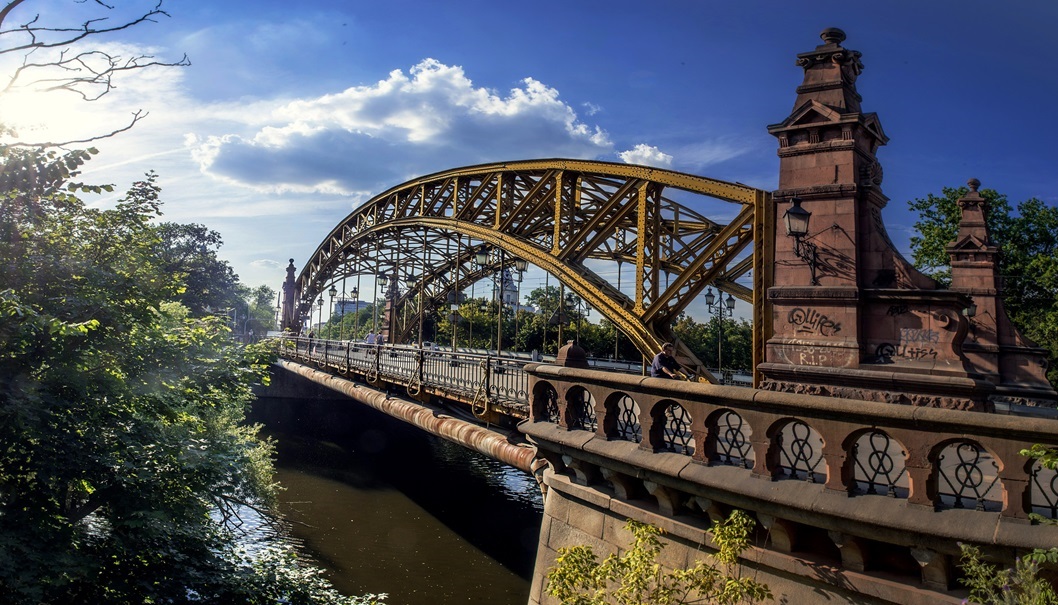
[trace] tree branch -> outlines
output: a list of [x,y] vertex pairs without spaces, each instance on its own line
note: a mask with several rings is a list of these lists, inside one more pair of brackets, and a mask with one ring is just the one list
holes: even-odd
[[28,142],[12,142],[2,144],[6,147],[29,148],[63,148],[68,146],[88,143],[112,137],[118,134],[129,130],[138,122],[150,114],[141,110],[137,110],[132,114],[133,116],[129,123],[122,127],[103,134],[93,136],[80,139],[75,139],[60,141]]

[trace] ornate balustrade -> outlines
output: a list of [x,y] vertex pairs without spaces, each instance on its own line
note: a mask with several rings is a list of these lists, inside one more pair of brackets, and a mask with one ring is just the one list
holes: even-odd
[[1008,553],[1058,544],[1058,527],[1032,525],[1031,512],[1055,520],[1058,509],[1058,476],[1019,452],[1035,443],[1058,446],[1058,420],[925,408],[618,375],[569,367],[530,365],[530,418],[518,427],[532,438],[558,475],[569,475],[575,484],[593,486],[620,500],[647,500],[648,507],[678,519],[686,515],[713,518],[735,506],[755,513],[778,551],[837,555],[847,568],[861,571],[873,564],[890,571],[920,567],[925,584],[946,589],[952,584],[951,562],[961,540]]

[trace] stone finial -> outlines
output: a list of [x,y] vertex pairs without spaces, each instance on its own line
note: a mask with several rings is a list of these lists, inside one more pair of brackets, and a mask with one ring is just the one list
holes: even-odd
[[839,44],[846,39],[846,35],[844,31],[838,28],[831,27],[826,29],[821,32],[820,36],[823,41],[828,44]]
[[565,346],[560,349],[556,358],[556,365],[568,367],[585,368],[589,368],[586,351],[571,340]]
[[967,184],[971,192],[976,193],[981,184],[979,180],[975,178],[972,178],[967,181]]

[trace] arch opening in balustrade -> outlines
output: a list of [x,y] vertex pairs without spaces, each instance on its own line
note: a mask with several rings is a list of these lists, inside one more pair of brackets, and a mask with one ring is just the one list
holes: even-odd
[[572,386],[566,393],[566,426],[572,430],[583,430],[595,432],[598,426],[595,410],[595,401],[591,393],[586,389],[580,386]]
[[708,437],[706,455],[707,461],[728,465],[752,468],[755,460],[751,443],[752,427],[735,411],[728,409],[722,409],[714,412],[706,421],[706,425]]
[[538,381],[533,388],[533,396],[531,406],[531,411],[532,417],[535,422],[549,422],[557,424],[560,422],[559,400],[557,391],[553,385],[545,381]]
[[1047,468],[1038,460],[1032,460],[1030,471],[1031,482],[1029,487],[1030,493],[1030,512],[1034,513],[1049,519],[1058,519],[1058,472],[1054,469]]
[[968,440],[959,440],[944,442],[935,448],[931,460],[933,464],[933,478],[935,482],[937,498],[933,505],[938,509],[953,508],[970,508],[981,511],[1001,511],[1003,506],[1003,485],[999,478],[1000,469],[995,456],[979,443]]
[[909,476],[906,469],[907,449],[899,442],[884,431],[875,428],[854,432],[846,441],[846,445],[849,485],[849,493],[855,495],[867,495],[874,494],[903,499],[908,498],[910,491]]
[[628,394],[621,392],[615,392],[610,395],[605,404],[604,432],[608,440],[623,440],[638,443],[642,442],[642,430],[640,420],[640,408],[637,402]]
[[770,469],[775,479],[797,479],[815,483],[826,483],[826,471],[823,455],[824,442],[820,434],[813,428],[800,419],[784,419],[775,424],[771,430],[773,454],[772,459],[775,468]]
[[689,455],[693,455],[695,447],[695,440],[691,429],[692,423],[691,416],[684,407],[675,401],[665,400],[654,405],[652,412],[651,441],[657,451],[666,451]]

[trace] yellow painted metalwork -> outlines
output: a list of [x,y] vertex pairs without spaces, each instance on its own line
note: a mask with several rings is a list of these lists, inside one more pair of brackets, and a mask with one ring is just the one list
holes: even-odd
[[[470,247],[463,247],[463,237],[496,246],[547,271],[617,326],[646,356],[652,356],[661,341],[671,338],[671,321],[709,285],[753,302],[755,361],[763,359],[763,337],[769,330],[762,285],[770,282],[771,256],[769,223],[774,217],[770,194],[739,184],[647,167],[579,160],[531,160],[459,168],[417,178],[374,197],[344,219],[323,242],[299,276],[298,291],[311,301],[336,280],[349,275],[382,272],[415,286],[405,290],[402,300],[414,289],[424,304],[441,305],[447,292],[483,278],[497,268],[474,266]],[[666,187],[743,205],[737,217],[725,225],[663,195]],[[597,263],[636,263],[636,281],[632,298],[593,270]],[[753,290],[734,281],[753,270]],[[347,250],[376,249],[374,258],[348,254]],[[459,253],[453,258],[444,251],[458,237]],[[431,264],[402,262],[402,257],[428,259]],[[742,249],[755,243],[753,255],[747,259]],[[679,352],[697,362],[688,350]]]
[[775,218],[776,214],[772,196],[769,192],[759,191],[755,205],[754,240],[755,238],[753,282],[754,287],[753,316],[753,387],[760,387],[761,374],[757,367],[766,360],[766,340],[772,332],[772,315],[766,292],[767,284],[774,284],[775,251],[773,246],[775,230]]
[[562,202],[562,193],[564,181],[564,171],[561,170],[556,173],[555,182],[554,216],[553,223],[552,249],[550,254],[557,256],[561,248]]
[[501,222],[503,215],[503,197],[502,193],[503,187],[503,174],[501,173],[496,175],[495,212],[494,229],[499,230],[501,226]]
[[634,309],[636,315],[641,316],[644,311],[643,301],[645,296],[644,286],[646,263],[646,231],[647,201],[644,187],[640,188],[637,197],[637,235],[635,260],[636,266],[636,275]]

